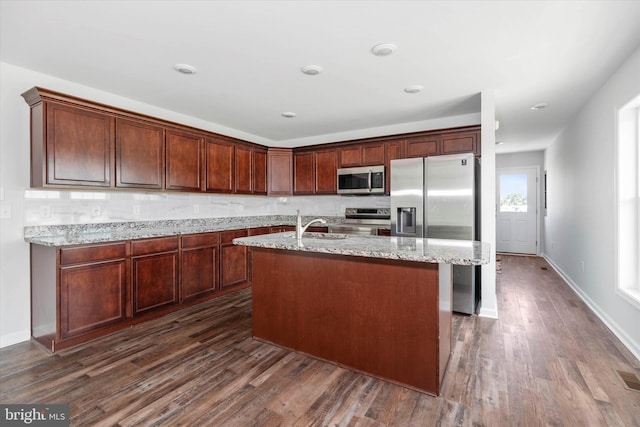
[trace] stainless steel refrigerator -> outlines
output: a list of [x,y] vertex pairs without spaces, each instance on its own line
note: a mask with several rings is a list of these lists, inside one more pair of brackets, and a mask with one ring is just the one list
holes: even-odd
[[[462,154],[393,160],[390,167],[391,181],[391,236],[408,237],[418,237],[463,240],[480,240],[479,223],[479,163],[472,154]],[[453,311],[469,314],[475,313],[480,296],[480,269],[476,266],[465,266],[453,265]]]

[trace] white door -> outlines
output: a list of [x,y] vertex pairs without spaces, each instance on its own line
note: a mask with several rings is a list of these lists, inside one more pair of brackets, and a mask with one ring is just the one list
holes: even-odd
[[537,192],[538,168],[532,167],[528,168],[519,168],[497,169],[497,224],[496,251],[501,252],[531,254],[537,254],[537,228],[538,196]]

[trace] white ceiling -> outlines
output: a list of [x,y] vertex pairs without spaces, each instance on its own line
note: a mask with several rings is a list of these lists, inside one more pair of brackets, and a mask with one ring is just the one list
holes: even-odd
[[[194,117],[255,136],[252,140],[272,146],[296,146],[340,140],[358,130],[374,128],[402,129],[403,124],[479,112],[481,91],[494,90],[499,127],[497,152],[536,150],[548,145],[577,111],[640,44],[640,1],[180,1],[22,1],[0,0],[0,60]],[[378,58],[370,53],[373,46],[386,41],[399,46],[393,55]],[[199,70],[195,75],[185,76],[172,69],[175,63],[188,63]],[[322,65],[324,72],[314,77],[301,74],[300,67],[311,64]],[[417,94],[404,94],[404,87],[423,84],[425,90]],[[550,107],[533,112],[528,107],[544,101]],[[291,120],[280,115],[287,110],[298,114]]]

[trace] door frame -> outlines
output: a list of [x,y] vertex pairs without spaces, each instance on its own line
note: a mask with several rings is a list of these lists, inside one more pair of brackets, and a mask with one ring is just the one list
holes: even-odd
[[[499,196],[500,192],[499,185],[500,172],[520,172],[526,169],[535,169],[536,173],[536,197],[537,201],[535,222],[536,224],[536,257],[541,255],[542,242],[541,239],[541,230],[542,226],[541,221],[541,206],[542,201],[541,196],[542,196],[540,175],[540,165],[532,165],[530,166],[517,166],[496,168],[495,179],[495,200],[496,206],[495,213],[496,223],[497,225],[500,203]],[[497,240],[497,234],[498,230],[496,225],[496,242]]]

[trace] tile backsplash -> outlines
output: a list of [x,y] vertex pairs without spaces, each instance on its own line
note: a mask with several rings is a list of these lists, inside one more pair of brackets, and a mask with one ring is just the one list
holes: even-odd
[[305,215],[343,216],[345,207],[389,207],[390,201],[388,196],[292,196],[286,197],[234,195],[174,193],[167,192],[157,193],[143,192],[83,191],[29,189],[25,191],[25,226],[73,224],[200,218],[211,218],[272,215],[295,215],[297,208]]

